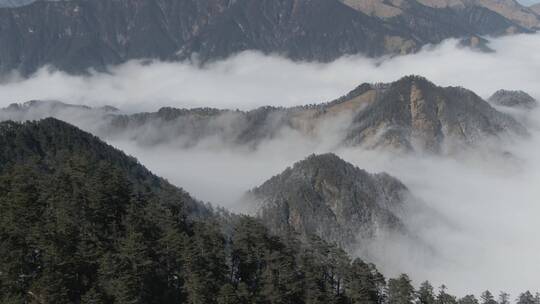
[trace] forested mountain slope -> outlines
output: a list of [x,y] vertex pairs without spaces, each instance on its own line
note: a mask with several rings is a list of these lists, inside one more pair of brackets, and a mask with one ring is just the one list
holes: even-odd
[[219,217],[185,193],[151,174],[134,160],[90,135],[54,118],[36,122],[21,123],[0,122],[0,303],[221,303],[378,303],[381,299],[385,280],[374,267],[359,260],[351,261],[343,251],[316,239],[301,244],[290,235],[282,238],[270,234],[265,227],[249,217]]

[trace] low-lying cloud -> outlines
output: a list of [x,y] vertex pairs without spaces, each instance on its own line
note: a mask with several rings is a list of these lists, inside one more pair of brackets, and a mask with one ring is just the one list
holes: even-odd
[[294,62],[278,57],[267,56],[254,52],[244,52],[227,60],[211,64],[203,68],[187,63],[167,63],[161,62],[145,63],[134,61],[110,69],[110,74],[96,73],[89,76],[71,76],[61,72],[51,72],[45,67],[29,79],[23,80],[13,77],[5,79],[0,86],[0,106],[35,99],[52,99],[72,103],[98,106],[107,105],[115,106],[127,111],[154,111],[161,106],[186,107],[209,107],[249,109],[264,105],[288,106],[324,102],[344,94],[363,82],[389,82],[409,74],[422,75],[440,85],[452,85],[470,88],[485,97],[499,89],[522,89],[539,97],[540,51],[540,34],[511,36],[492,40],[490,46],[497,52],[488,54],[457,47],[457,41],[449,40],[438,46],[427,47],[417,54],[392,58],[370,59],[358,56],[346,57],[327,64]]
[[[402,243],[400,239],[370,245],[371,257],[387,275],[407,272],[417,281],[428,279],[435,284],[447,284],[452,292],[463,294],[489,289],[496,294],[501,289],[513,293],[538,288],[540,239],[537,235],[540,228],[537,217],[540,211],[540,111],[528,114],[525,122],[531,131],[531,138],[509,144],[501,143],[501,150],[510,151],[511,157],[496,156],[476,151],[453,157],[398,155],[352,148],[336,148],[335,141],[341,134],[339,128],[330,128],[313,138],[305,138],[294,132],[286,132],[252,150],[215,144],[183,148],[175,142],[146,146],[138,144],[129,138],[108,139],[110,143],[135,156],[152,170],[192,193],[195,197],[241,211],[243,207],[234,204],[243,193],[312,153],[335,152],[346,160],[372,172],[385,171],[401,179],[421,202],[410,202],[413,212],[407,223],[421,239],[433,247],[436,255]],[[355,56],[343,58],[329,64],[292,62],[286,59],[249,52],[200,68],[189,63],[131,62],[112,68],[110,74],[94,74],[87,76],[73,76],[43,69],[29,79],[5,79],[0,85],[0,106],[35,99],[48,99],[93,106],[113,105],[126,112],[155,111],[161,106],[234,108],[249,109],[264,105],[287,106],[316,103],[332,100],[363,82],[389,82],[409,74],[419,74],[440,85],[462,86],[473,90],[485,98],[500,88],[524,90],[540,100],[540,35],[520,35],[491,40],[490,47],[497,52],[488,54],[457,47],[457,42],[451,39],[438,46],[428,47],[417,54],[392,58],[371,59]],[[60,117],[91,131],[98,129],[101,120],[67,111]]]

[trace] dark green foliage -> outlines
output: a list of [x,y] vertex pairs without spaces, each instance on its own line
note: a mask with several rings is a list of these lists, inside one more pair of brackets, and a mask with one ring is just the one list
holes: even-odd
[[382,298],[382,291],[385,285],[384,277],[376,270],[373,264],[367,264],[359,259],[355,259],[352,264],[351,269],[346,277],[347,291],[350,299],[350,303],[359,304],[377,304]]
[[265,304],[340,303],[381,303],[384,279],[373,266],[360,260],[350,261],[345,252],[318,239],[300,242],[291,234],[276,236],[256,220],[248,217],[218,216],[212,210],[194,200],[185,193],[153,175],[134,160],[88,134],[55,119],[47,119],[40,122],[19,124],[8,122],[0,125],[0,303],[181,303],[204,304],[261,303]]
[[439,292],[436,298],[436,304],[456,304],[457,302],[456,297],[451,295],[446,292],[447,288],[445,285],[441,285],[439,289]]
[[[431,284],[424,282],[416,293],[408,276],[403,275],[386,283],[384,278],[373,265],[358,259],[352,261],[343,250],[311,235],[298,240],[293,231],[285,231],[277,237],[256,219],[231,215],[222,210],[214,211],[191,198],[188,194],[153,175],[133,159],[105,144],[96,138],[62,122],[52,119],[23,124],[0,122],[0,303],[63,303],[100,304],[117,303],[262,304],[413,304],[457,304],[456,298],[448,294],[443,285],[435,298]],[[538,304],[538,298],[527,292],[519,297],[518,304]],[[496,304],[491,293],[482,294],[482,304]],[[478,304],[472,295],[459,300],[459,304]]]
[[480,299],[481,297],[481,304],[497,304],[497,302],[494,297],[492,293],[491,292],[486,290],[482,293]]
[[415,299],[415,291],[412,285],[411,281],[407,275],[403,274],[399,278],[395,279],[391,279],[388,281],[387,294],[387,304],[412,304]]
[[420,304],[435,304],[436,299],[435,301],[434,289],[432,285],[427,281],[424,281],[420,286],[417,292],[417,303]]
[[458,300],[458,304],[477,304],[479,303],[475,296],[473,295],[467,295],[462,298]]
[[509,304],[510,302],[510,294],[509,294],[505,292],[500,292],[499,297],[498,303],[501,304]]

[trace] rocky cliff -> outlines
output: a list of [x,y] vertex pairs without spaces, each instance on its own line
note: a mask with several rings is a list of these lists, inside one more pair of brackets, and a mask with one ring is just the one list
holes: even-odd
[[508,134],[514,134],[525,135],[527,132],[523,126],[510,116],[497,111],[475,93],[466,89],[458,87],[439,87],[424,78],[415,76],[408,76],[388,85],[373,86],[368,92],[376,91],[377,99],[357,113],[348,132],[347,141],[352,144],[361,144],[373,147],[383,146],[409,150],[443,152],[448,150],[466,146],[472,146],[489,137],[499,137]]

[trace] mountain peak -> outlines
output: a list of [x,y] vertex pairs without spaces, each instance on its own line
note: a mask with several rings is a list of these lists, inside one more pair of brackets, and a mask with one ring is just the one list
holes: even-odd
[[248,193],[247,199],[259,205],[259,217],[273,230],[279,233],[292,229],[305,237],[314,234],[328,241],[337,243],[345,247],[350,247],[358,237],[371,239],[386,230],[399,231],[403,232],[404,229],[398,215],[408,194],[407,188],[398,180],[386,174],[371,174],[353,165],[330,153],[331,154],[312,155],[292,166]]
[[333,153],[327,153],[323,154],[312,154],[306,158],[294,164],[292,170],[303,170],[303,171],[315,169],[319,175],[322,172],[334,172],[339,171],[343,169],[352,169],[355,167],[353,165],[345,161]]
[[351,144],[362,144],[373,147],[387,146],[403,150],[415,150],[439,152],[454,148],[455,143],[470,145],[475,143],[489,136],[500,136],[504,134],[527,134],[525,128],[511,117],[496,110],[474,92],[460,87],[440,87],[423,77],[413,75],[404,77],[399,80],[389,84],[368,107],[358,113],[354,118],[353,125],[349,130],[347,138]]
[[435,86],[434,83],[429,80],[425,77],[420,75],[416,75],[412,74],[413,75],[407,75],[394,82],[393,84],[400,84],[398,83],[407,84],[415,84],[424,85]]
[[524,91],[500,90],[492,95],[488,100],[490,102],[496,105],[510,107],[526,109],[532,109],[538,106],[538,101]]

